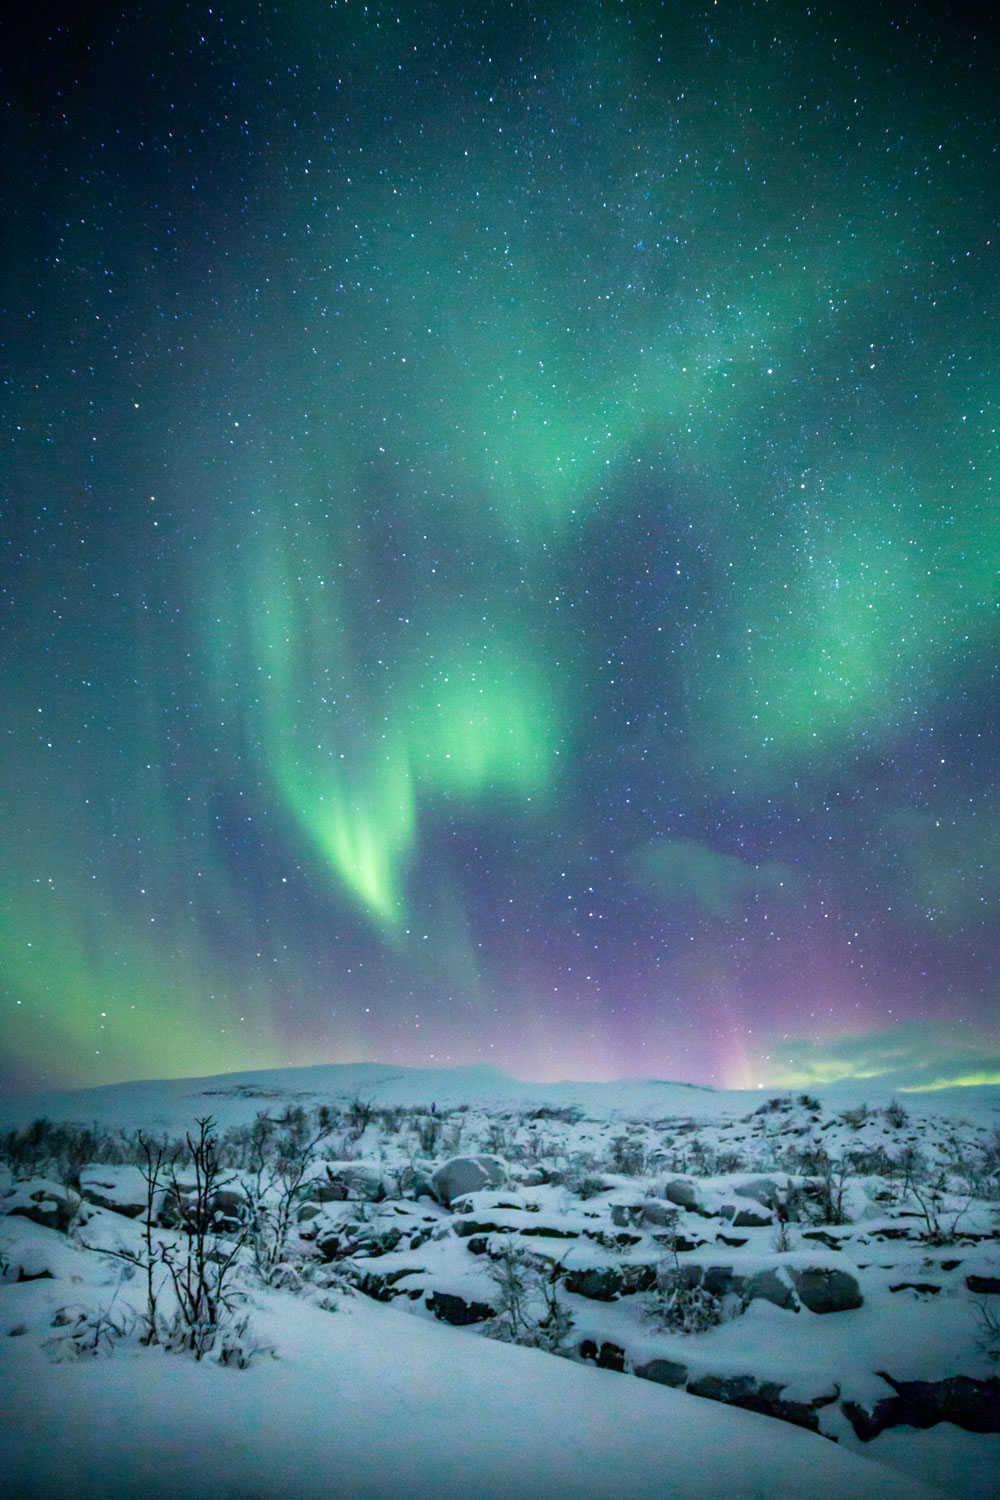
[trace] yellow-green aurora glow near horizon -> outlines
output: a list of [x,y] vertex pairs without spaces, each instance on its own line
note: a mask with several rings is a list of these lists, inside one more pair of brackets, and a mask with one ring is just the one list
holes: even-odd
[[1000,1080],[996,684],[1000,518],[997,507],[998,53],[942,7],[860,21],[847,7],[563,3],[547,14],[518,1],[466,10],[433,5],[201,7],[159,19],[101,4],[61,31],[27,19],[14,67],[8,417],[0,534],[0,970],[5,1084],[87,1082],[370,1057],[403,1063],[490,1061],[530,1077],[658,1075],[737,1086],[891,1078],[898,1088]]

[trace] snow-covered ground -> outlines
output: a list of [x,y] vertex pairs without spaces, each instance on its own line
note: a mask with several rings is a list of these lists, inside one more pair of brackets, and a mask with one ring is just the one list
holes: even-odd
[[[360,1065],[160,1083],[4,1101],[7,1169],[0,1183],[0,1491],[13,1497],[197,1497],[406,1500],[487,1497],[823,1497],[1000,1497],[1000,1388],[983,1317],[999,1307],[1000,1089],[972,1089],[922,1096],[763,1096],[644,1081],[606,1085],[524,1084],[485,1070],[438,1072]],[[145,1182],[122,1131],[177,1138],[207,1114],[215,1119],[230,1205],[206,1241],[213,1255],[234,1252],[231,1283],[247,1330],[229,1346],[257,1350],[246,1369],[218,1363],[219,1337],[203,1358],[141,1343],[149,1255],[159,1276],[191,1241],[158,1197],[154,1225],[146,1230]],[[282,1121],[270,1144],[325,1133],[303,1161],[277,1287],[261,1281],[246,1230],[246,1201],[277,1203],[276,1175],[255,1201],[250,1127],[261,1110]],[[176,1181],[190,1191],[191,1165],[178,1163]],[[521,1289],[518,1316],[511,1314],[511,1275]]]

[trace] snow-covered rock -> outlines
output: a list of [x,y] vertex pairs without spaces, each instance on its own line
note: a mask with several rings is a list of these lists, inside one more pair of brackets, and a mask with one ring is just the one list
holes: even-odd
[[79,1179],[82,1196],[89,1202],[131,1218],[137,1217],[146,1212],[148,1200],[148,1187],[146,1179],[138,1167],[131,1165],[99,1164],[90,1163],[81,1169]]
[[507,1176],[504,1164],[498,1157],[491,1155],[453,1157],[434,1172],[431,1180],[435,1194],[445,1206],[449,1206],[458,1198],[488,1187],[499,1187]]

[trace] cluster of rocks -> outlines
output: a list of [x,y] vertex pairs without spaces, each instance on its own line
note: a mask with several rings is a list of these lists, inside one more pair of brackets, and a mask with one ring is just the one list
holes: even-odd
[[[455,1157],[436,1166],[408,1164],[390,1168],[372,1161],[318,1161],[297,1197],[296,1218],[303,1251],[326,1261],[347,1261],[359,1290],[384,1302],[406,1297],[443,1322],[456,1326],[483,1324],[498,1316],[488,1277],[478,1279],[483,1295],[462,1295],[463,1280],[448,1277],[457,1261],[436,1256],[433,1241],[459,1242],[480,1272],[516,1241],[528,1262],[551,1277],[566,1295],[604,1304],[655,1290],[668,1253],[681,1285],[743,1306],[762,1300],[786,1311],[830,1315],[861,1308],[864,1300],[858,1278],[838,1261],[845,1234],[816,1229],[799,1231],[816,1249],[793,1256],[735,1256],[752,1234],[795,1218],[784,1191],[771,1177],[750,1178],[712,1190],[703,1183],[675,1176],[658,1185],[655,1195],[633,1196],[619,1188],[607,1201],[545,1212],[522,1180],[507,1190],[508,1170],[499,1156],[483,1154]],[[630,1357],[624,1342],[583,1336],[572,1350],[582,1360],[820,1431],[819,1412],[841,1399],[836,1384],[806,1400],[786,1398],[783,1384],[747,1373],[705,1372],[675,1358]],[[840,1405],[858,1437],[866,1442],[894,1424],[924,1427],[945,1419],[975,1432],[1000,1431],[1000,1381],[957,1376],[939,1382],[899,1381],[883,1376],[894,1393],[866,1407],[845,1399]],[[19,1215],[64,1234],[96,1207],[136,1219],[150,1209],[149,1185],[138,1167],[89,1165],[79,1173],[79,1191],[44,1179],[19,1183],[0,1192],[0,1213]],[[189,1227],[198,1186],[180,1174],[155,1196],[154,1217],[165,1227]],[[249,1198],[236,1175],[216,1191],[209,1206],[217,1233],[230,1235],[246,1223]],[[969,1292],[985,1295],[1000,1293],[1000,1278],[975,1272],[964,1278]],[[937,1283],[901,1279],[890,1291],[938,1292]]]

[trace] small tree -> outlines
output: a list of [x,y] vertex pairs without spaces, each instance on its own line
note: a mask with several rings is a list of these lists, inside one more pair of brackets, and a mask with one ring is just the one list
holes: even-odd
[[[178,1179],[178,1163],[183,1147],[154,1142],[138,1132],[139,1167],[146,1185],[146,1210],[140,1249],[122,1245],[110,1250],[85,1244],[85,1248],[96,1250],[132,1265],[144,1273],[146,1289],[145,1330],[141,1341],[191,1350],[199,1360],[213,1349],[221,1333],[229,1334],[236,1303],[234,1272],[249,1226],[224,1239],[219,1230],[223,1214],[218,1195],[233,1179],[223,1175],[212,1117],[197,1120],[198,1133],[185,1139],[195,1182],[184,1184]],[[182,1238],[170,1240],[153,1230],[165,1204],[170,1203]],[[165,1286],[170,1285],[176,1298],[173,1318],[167,1323],[160,1312]],[[232,1338],[221,1353],[232,1359]]]
[[355,1141],[359,1140],[374,1117],[375,1108],[374,1101],[362,1099],[360,1095],[356,1095],[348,1104],[345,1117],[352,1136]]
[[266,1112],[257,1116],[251,1135],[251,1178],[242,1185],[250,1220],[250,1238],[256,1270],[266,1283],[271,1284],[289,1276],[286,1263],[295,1210],[315,1156],[316,1148],[332,1129],[332,1121],[321,1117],[311,1132],[295,1127],[278,1136],[276,1123]]
[[573,1321],[570,1311],[558,1294],[559,1266],[553,1265],[543,1272],[536,1266],[524,1249],[516,1245],[512,1235],[507,1234],[500,1250],[492,1257],[489,1269],[497,1288],[497,1311],[483,1328],[489,1335],[507,1342],[541,1348],[554,1353],[564,1353]]
[[689,1281],[680,1265],[675,1251],[672,1261],[664,1261],[657,1269],[657,1284],[646,1300],[646,1312],[651,1322],[661,1329],[686,1335],[694,1335],[719,1325],[726,1319],[726,1308],[723,1298],[709,1290],[701,1281]]
[[190,1349],[199,1360],[212,1349],[222,1326],[234,1312],[236,1299],[233,1282],[238,1255],[249,1233],[248,1224],[227,1240],[222,1239],[217,1230],[223,1214],[219,1204],[219,1193],[234,1179],[223,1175],[212,1116],[197,1120],[198,1135],[185,1135],[194,1175],[193,1190],[179,1184],[175,1163],[170,1165],[168,1177],[171,1193],[181,1213],[187,1241],[181,1246],[160,1242],[160,1259],[165,1267],[177,1299],[177,1313],[168,1337],[169,1346]]
[[[137,1137],[138,1148],[142,1155],[140,1169],[146,1185],[146,1210],[144,1218],[143,1237],[144,1252],[140,1256],[131,1259],[145,1271],[147,1300],[145,1313],[146,1331],[141,1341],[147,1344],[159,1343],[157,1311],[158,1295],[156,1268],[159,1246],[154,1246],[153,1228],[163,1172],[173,1163],[165,1141],[155,1144],[140,1131]],[[130,1258],[125,1252],[118,1252],[124,1260]]]
[[845,1155],[836,1160],[829,1158],[824,1151],[820,1159],[820,1175],[809,1182],[804,1190],[807,1197],[812,1199],[814,1222],[835,1225],[841,1225],[850,1222],[845,1205],[846,1190],[851,1173],[851,1163]]
[[610,1158],[614,1170],[623,1175],[638,1176],[643,1173],[646,1163],[646,1150],[643,1142],[632,1133],[627,1133],[616,1137],[611,1141]]

